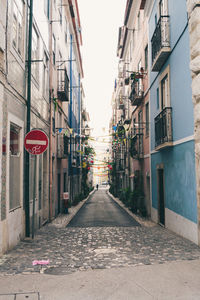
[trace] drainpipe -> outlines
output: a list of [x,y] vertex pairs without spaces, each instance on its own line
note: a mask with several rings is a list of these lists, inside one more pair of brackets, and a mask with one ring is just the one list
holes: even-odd
[[[72,53],[73,47],[73,37],[74,36],[70,35],[70,105],[69,118],[69,122],[70,130],[72,127],[72,88],[73,84],[72,79],[72,59],[73,51]],[[70,197],[73,204],[73,176],[72,159],[72,135],[70,132],[70,148],[69,163],[69,167],[70,185]]]
[[[30,0],[29,13],[29,27],[28,44],[28,48],[27,69],[27,73],[28,71],[27,78],[27,116],[26,133],[30,132],[31,124],[31,62],[32,58],[31,54],[32,50],[32,28],[33,8],[33,0]],[[25,157],[25,233],[26,237],[30,237],[30,206],[29,199],[30,195],[29,190],[29,184],[30,174],[29,169],[29,154],[26,150]]]
[[52,185],[53,177],[53,172],[52,153],[52,136],[53,130],[52,117],[53,105],[54,105],[52,102],[54,94],[53,95],[52,78],[53,64],[52,45],[52,21],[51,23],[52,17],[52,1],[50,1],[49,14],[49,20],[50,18],[49,27],[49,53],[50,57],[49,68],[49,102],[50,108],[49,106],[50,112],[50,117],[49,115],[50,120],[49,135],[49,221],[51,221],[52,217],[52,193],[53,189]]

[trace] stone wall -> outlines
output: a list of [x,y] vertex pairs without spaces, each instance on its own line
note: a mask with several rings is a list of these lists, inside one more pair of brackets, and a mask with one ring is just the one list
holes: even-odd
[[194,122],[195,122],[194,126],[195,147],[196,169],[197,194],[198,219],[198,242],[200,246],[200,0],[187,0],[188,16],[189,21],[190,41],[190,50],[191,60],[190,65],[192,80],[192,89],[194,109]]

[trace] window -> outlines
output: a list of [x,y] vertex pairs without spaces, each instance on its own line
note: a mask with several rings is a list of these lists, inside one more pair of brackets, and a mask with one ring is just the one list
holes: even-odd
[[[170,107],[170,69],[169,64],[168,66],[161,75],[159,81],[159,88],[158,90],[157,88],[157,102],[159,96],[159,107],[157,106],[160,110],[161,112],[164,108],[169,107]],[[159,92],[158,91],[159,90]]]
[[44,98],[46,98],[47,100],[48,96],[49,87],[48,76],[48,68],[49,62],[46,52],[44,52],[43,68],[43,94]]
[[[143,79],[139,78],[138,83],[138,91],[141,92],[143,91],[143,87],[142,80]],[[141,59],[138,64],[138,72],[141,72],[142,64]]]
[[158,22],[157,18],[157,14],[155,14],[155,26],[157,26],[157,20]]
[[168,0],[161,0],[159,4],[159,10],[160,16],[168,16]]
[[157,99],[156,98],[157,102],[157,109],[159,109],[159,88],[157,88],[156,93],[156,97]]
[[39,72],[39,67],[38,62],[34,62],[34,60],[38,60],[39,58],[39,37],[34,26],[33,25],[32,36],[32,61],[33,59],[32,67],[32,73],[35,78],[38,78]]
[[12,38],[12,42],[14,47],[21,56],[23,47],[22,43],[23,39],[23,28],[22,24],[23,18],[23,14],[24,6],[22,0],[15,0],[13,3],[13,24],[12,29],[13,27]]
[[146,103],[145,109],[146,121],[146,136],[150,135],[149,134],[149,103]]
[[141,22],[140,17],[140,13],[139,11],[137,18],[138,27],[137,25],[138,29],[137,27],[138,31],[140,30],[140,20]]
[[59,13],[60,26],[61,24],[62,26],[62,0],[60,0],[60,5],[58,6],[60,6],[58,11]]
[[168,97],[169,99],[168,94],[168,74],[166,74],[164,78],[161,81],[161,110],[162,110],[166,107],[167,107],[169,101],[167,100],[169,100]]
[[142,154],[143,152],[143,114],[141,110],[138,114],[138,124],[139,128],[138,132],[139,136],[139,153]]
[[68,31],[67,20],[65,19],[66,26],[65,27],[65,42],[67,45],[68,39]]
[[55,66],[56,58],[56,40],[54,35],[53,34],[52,40],[52,44],[53,58],[53,63]]
[[44,0],[44,12],[48,19],[49,19],[49,0]]
[[133,137],[136,133],[136,118],[134,118],[133,121]]
[[145,48],[145,70],[149,69],[148,68],[148,44]]
[[20,129],[21,128],[16,125],[11,123],[10,126],[10,151],[9,168],[10,172],[9,179],[9,206],[10,210],[16,208],[20,206],[20,195],[21,179],[19,175],[19,174],[21,167],[21,162],[20,141]]
[[[58,76],[57,74],[58,82],[58,91],[64,91],[65,89],[65,82],[64,77],[65,73],[64,72],[64,68],[60,68],[62,69],[58,69]],[[59,53],[59,65],[62,65],[62,56],[60,50]]]

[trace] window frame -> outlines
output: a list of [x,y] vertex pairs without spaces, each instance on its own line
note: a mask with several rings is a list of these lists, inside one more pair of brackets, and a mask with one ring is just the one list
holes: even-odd
[[148,55],[149,53],[148,44],[147,44],[144,50],[145,65],[145,71],[149,70],[148,69]]
[[[161,112],[165,107],[169,107],[171,106],[170,93],[170,66],[168,65],[164,71],[162,73],[159,78],[159,108]],[[166,93],[167,91],[167,99],[165,99],[165,103],[163,103],[163,91],[162,86],[163,88],[163,82],[165,79],[166,77],[167,79],[167,88]]]
[[[8,113],[8,119],[7,134],[8,138],[6,143],[7,145],[7,149],[11,150],[10,149],[10,132],[11,126],[17,126],[15,127],[19,129],[19,135],[18,139],[19,143],[19,150],[17,154],[16,155],[12,155],[12,157],[15,157],[19,159],[19,170],[17,167],[17,176],[19,180],[19,200],[16,205],[11,206],[11,201],[9,193],[8,192],[7,212],[9,213],[21,208],[23,205],[23,147],[24,127],[24,122],[20,119],[12,114],[13,113]],[[7,165],[7,169],[8,179],[6,185],[7,190],[10,191],[10,176],[11,172],[10,170],[11,166],[11,162],[10,160],[11,156],[10,151],[6,152]]]
[[[39,35],[38,30],[37,30],[35,25],[33,23],[32,34],[32,74],[36,81],[38,81],[39,73],[39,64],[38,62],[34,62],[34,60],[39,60]],[[34,44],[34,32],[36,36],[36,47],[35,50],[36,48],[35,52],[33,48]]]
[[49,20],[50,16],[50,0],[44,0],[44,13],[45,15]]
[[48,80],[49,76],[48,77],[49,73],[49,59],[46,51],[44,51],[43,58],[43,97],[47,100],[48,100],[49,82]]
[[[12,45],[13,47],[20,57],[22,57],[24,53],[23,41],[24,41],[24,18],[25,12],[24,7],[25,5],[23,0],[13,0],[12,15],[13,24],[12,28]],[[20,6],[21,4],[21,8]]]
[[[149,121],[150,123],[149,108],[149,102],[146,102],[145,107],[145,123],[146,127],[145,125],[145,132],[147,138],[149,135],[150,125]],[[148,115],[147,112],[147,106],[148,108]]]

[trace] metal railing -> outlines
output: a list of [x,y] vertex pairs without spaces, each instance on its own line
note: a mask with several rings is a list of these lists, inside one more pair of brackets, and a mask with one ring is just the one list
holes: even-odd
[[141,81],[141,79],[138,80],[140,81],[133,81],[132,85],[131,86],[131,91],[129,99],[131,100],[133,106],[134,105],[139,106],[141,104],[141,100],[143,99],[144,92],[143,85]]
[[155,30],[151,40],[152,48],[152,63],[153,63],[157,55],[161,49],[161,48],[166,47],[170,47],[170,39],[169,20],[169,16],[161,16],[158,22]]
[[173,138],[172,133],[172,109],[171,107],[167,107],[162,110],[162,112],[154,119],[155,123],[155,147],[157,147],[162,144],[169,142],[172,142]]
[[129,152],[132,158],[136,159],[140,159],[143,158],[144,151],[143,146],[143,133],[136,133],[138,134],[134,134],[136,135],[130,139],[130,145]]

